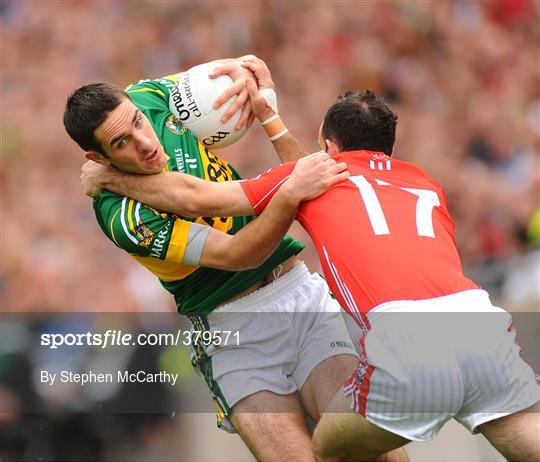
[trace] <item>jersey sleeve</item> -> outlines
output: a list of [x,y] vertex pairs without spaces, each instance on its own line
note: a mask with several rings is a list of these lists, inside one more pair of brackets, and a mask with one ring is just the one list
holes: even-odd
[[128,197],[112,196],[100,200],[96,199],[94,206],[98,220],[103,231],[116,245],[134,256],[149,257],[180,264],[189,265],[198,265],[210,227],[187,221],[158,211]]
[[169,106],[169,102],[174,92],[175,87],[182,75],[182,73],[170,75],[156,79],[149,79],[141,80],[128,86],[125,90],[137,106],[149,109],[164,110],[168,110]]
[[272,168],[252,179],[242,180],[240,183],[250,202],[254,210],[256,215],[260,214],[265,208],[274,195],[279,189],[282,184],[287,180],[294,168],[296,162],[288,162]]

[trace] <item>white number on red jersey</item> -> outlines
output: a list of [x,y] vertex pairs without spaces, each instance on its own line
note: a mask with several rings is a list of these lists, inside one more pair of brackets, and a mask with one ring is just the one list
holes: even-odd
[[[374,188],[363,175],[357,175],[349,178],[358,188],[363,201],[373,230],[376,235],[389,235],[390,231],[383,211]],[[416,211],[416,225],[418,236],[435,238],[432,218],[433,207],[441,205],[439,199],[435,191],[423,189],[397,187],[401,190],[417,196]],[[380,180],[375,180],[378,186],[396,187],[390,183]]]

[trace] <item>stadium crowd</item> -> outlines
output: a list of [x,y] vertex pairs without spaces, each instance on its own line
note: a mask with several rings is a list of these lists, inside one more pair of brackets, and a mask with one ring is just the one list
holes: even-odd
[[[353,3],[249,2],[204,2],[197,4],[166,2],[87,2],[36,4],[29,2],[3,2],[1,13],[3,41],[2,124],[4,167],[3,233],[5,242],[2,271],[4,303],[9,310],[131,310],[135,302],[127,275],[134,264],[99,233],[88,199],[81,194],[78,182],[78,168],[84,158],[62,129],[61,116],[67,94],[84,82],[106,80],[123,85],[139,79],[165,75],[213,59],[254,52],[267,61],[277,84],[281,110],[289,126],[309,147],[315,149],[316,132],[325,109],[345,89],[366,87],[386,96],[399,115],[397,156],[417,162],[436,178],[448,193],[456,222],[459,245],[465,266],[489,265],[524,254],[527,250],[526,228],[537,205],[540,101],[538,55],[538,3],[526,1],[472,2],[445,2]],[[256,174],[277,162],[260,129],[255,128],[243,141],[223,152],[245,176]]]
[[[502,0],[478,3],[471,1],[338,2],[254,1],[224,2],[217,0],[201,2],[29,2],[5,1],[0,7],[2,33],[2,259],[1,272],[2,310],[14,312],[75,311],[165,311],[173,309],[172,299],[100,232],[90,202],[79,189],[79,169],[85,158],[61,126],[66,96],[85,82],[109,81],[122,86],[140,79],[167,75],[213,59],[253,53],[267,61],[277,87],[280,109],[289,128],[311,149],[316,150],[317,131],[324,112],[334,99],[348,89],[368,88],[385,97],[399,116],[396,157],[417,162],[445,188],[457,229],[458,244],[467,273],[499,297],[508,308],[538,304],[538,248],[540,244],[539,171],[540,129],[539,3],[532,0]],[[278,162],[262,130],[255,126],[242,140],[222,153],[246,177],[253,176]],[[318,263],[314,250],[309,247],[303,258],[316,271]],[[0,388],[1,393],[15,403],[16,388]],[[307,237],[297,226],[293,233],[305,241]]]

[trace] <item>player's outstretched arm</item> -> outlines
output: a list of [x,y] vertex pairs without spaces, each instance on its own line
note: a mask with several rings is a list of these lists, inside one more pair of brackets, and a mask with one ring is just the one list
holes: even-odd
[[277,103],[277,97],[275,91],[275,86],[272,80],[270,72],[264,61],[254,56],[245,56],[242,65],[254,73],[257,81],[247,80],[246,85],[253,114],[261,123],[281,160],[285,162],[297,160],[309,154],[309,152],[299,140],[287,129],[278,112]]
[[262,214],[233,236],[212,229],[209,233],[201,255],[200,265],[216,268],[236,271],[255,268],[261,265],[277,247],[288,230],[294,219],[299,205],[303,201],[317,197],[335,184],[347,178],[346,164],[338,164],[325,153],[320,152],[307,157],[298,162],[291,174],[271,200]]
[[112,166],[105,166],[89,160],[83,166],[81,172],[81,185],[85,193],[91,197],[95,197],[103,189],[108,190],[117,194],[135,199],[156,209],[176,214],[184,217],[215,216],[246,216],[253,215],[253,209],[238,181],[218,182],[211,182],[200,179],[191,175],[173,172],[164,172],[153,175],[136,175],[123,172]]

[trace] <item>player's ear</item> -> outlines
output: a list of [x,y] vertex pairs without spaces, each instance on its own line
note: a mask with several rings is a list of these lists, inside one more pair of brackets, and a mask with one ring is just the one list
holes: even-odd
[[91,160],[100,164],[105,165],[110,165],[111,163],[109,159],[108,159],[100,153],[96,151],[86,151],[85,155],[86,159]]
[[326,151],[329,155],[331,157],[335,156],[336,155],[340,152],[338,145],[333,141],[329,139],[325,139],[325,143]]

